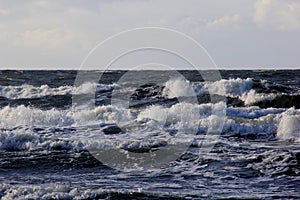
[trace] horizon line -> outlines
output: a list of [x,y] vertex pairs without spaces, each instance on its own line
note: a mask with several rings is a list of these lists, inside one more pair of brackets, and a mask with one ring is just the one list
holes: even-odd
[[62,68],[40,67],[6,67],[4,68],[0,67],[0,71],[5,70],[31,70],[50,71],[57,71],[55,70],[66,71],[70,70],[79,71],[98,71],[96,70],[103,71],[152,71],[150,70],[157,71],[174,71],[189,70],[193,71],[194,70],[198,71],[213,70],[300,70],[300,66],[298,67],[249,67],[220,67],[212,68],[208,67],[207,69],[200,69],[184,68],[176,69],[178,68],[170,69],[171,70],[166,69],[162,70],[158,69],[146,69],[134,70],[126,68],[118,68],[106,70],[94,68],[80,69],[80,67],[69,67],[71,68],[66,67]]

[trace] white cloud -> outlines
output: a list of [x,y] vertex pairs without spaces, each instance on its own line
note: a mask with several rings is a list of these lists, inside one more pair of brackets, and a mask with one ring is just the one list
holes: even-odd
[[9,15],[10,14],[10,10],[6,9],[1,9],[0,7],[0,16],[3,15],[1,16]]
[[255,5],[255,9],[254,22],[261,28],[265,28],[269,29],[269,28],[277,30],[292,30],[299,29],[300,27],[300,2],[285,0],[287,1],[279,0],[258,0]]
[[[300,1],[292,0],[263,0],[259,1],[247,0],[229,0],[225,2],[217,0],[191,0],[187,1],[177,0],[106,0],[102,1],[92,0],[88,2],[75,0],[75,1],[64,0],[58,1],[37,0],[17,1],[0,1],[0,51],[4,53],[0,54],[0,67],[13,65],[18,66],[33,64],[37,66],[43,66],[54,61],[62,66],[78,66],[87,53],[97,44],[113,34],[132,28],[147,26],[159,26],[174,29],[190,35],[210,50],[220,65],[228,65],[254,66],[263,63],[272,63],[274,57],[283,59],[287,63],[298,64],[299,60],[294,53],[300,45],[298,37],[299,27]],[[47,57],[36,58],[42,47]],[[274,48],[268,47],[262,48],[262,43],[274,44]],[[284,53],[280,57],[275,49],[284,49]],[[267,36],[262,36],[260,28],[264,29]],[[244,57],[231,57],[234,55],[243,53]],[[295,30],[291,34],[280,30]],[[24,59],[15,59],[20,57]]]
[[255,9],[256,9],[255,13],[254,20],[258,25],[262,24],[265,20],[267,16],[268,11],[269,12],[271,4],[272,4],[272,0],[258,0],[255,5]]
[[236,15],[227,15],[218,19],[215,20],[209,23],[208,23],[207,27],[210,28],[228,28],[226,29],[236,28],[238,27],[238,23],[241,21],[241,17],[239,15],[235,14]]

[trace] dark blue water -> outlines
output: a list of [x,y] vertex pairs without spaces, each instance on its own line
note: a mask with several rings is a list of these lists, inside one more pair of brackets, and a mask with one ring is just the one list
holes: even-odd
[[[119,71],[105,72],[97,83],[88,81],[96,72],[85,72],[86,79],[78,84],[73,84],[78,73],[74,71],[9,71],[0,71],[0,199],[244,199],[296,199],[300,197],[300,70],[244,70],[220,71],[221,79],[210,82],[203,80],[202,75],[216,72],[180,71],[180,77],[173,77],[173,73],[156,71],[146,72],[133,72]],[[159,157],[160,152],[166,152]]]

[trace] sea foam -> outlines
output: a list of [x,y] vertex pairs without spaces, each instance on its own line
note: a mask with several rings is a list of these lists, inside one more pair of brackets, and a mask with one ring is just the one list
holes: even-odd
[[277,132],[277,137],[281,139],[295,139],[299,141],[300,141],[300,111],[293,108],[292,108],[283,113],[283,114],[280,121]]
[[110,89],[116,85],[114,84],[108,85],[102,84],[98,84],[89,82],[85,82],[77,87],[69,86],[69,85],[57,87],[55,88],[47,86],[49,85],[34,86],[26,84],[25,84],[18,86],[0,86],[0,96],[2,96],[10,99],[31,98],[37,98],[45,96],[54,95],[78,94],[82,94],[93,93],[97,90]]

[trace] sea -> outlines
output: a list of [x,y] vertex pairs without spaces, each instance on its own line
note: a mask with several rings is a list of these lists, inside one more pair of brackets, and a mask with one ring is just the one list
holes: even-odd
[[[0,199],[117,199],[201,199],[300,199],[300,70],[230,70],[208,71],[113,71],[37,70],[0,70]],[[207,77],[221,74],[219,79],[203,79],[203,73]]]

